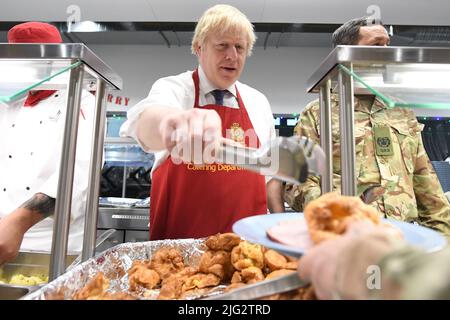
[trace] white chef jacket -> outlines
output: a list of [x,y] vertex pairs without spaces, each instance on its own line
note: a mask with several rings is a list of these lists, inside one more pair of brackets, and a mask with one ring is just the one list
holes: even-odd
[[[33,107],[23,107],[25,98],[8,104],[0,104],[0,218],[9,214],[30,198],[36,193],[43,193],[56,199],[66,108],[67,90],[59,90]],[[71,216],[68,247],[68,252],[76,252],[81,250],[83,237],[84,219],[88,181],[90,152],[92,144],[93,121],[95,98],[91,93],[83,90],[82,95],[77,144]],[[20,250],[28,250],[51,251],[53,228],[53,217],[48,217],[31,228],[25,235]]]
[[[142,143],[138,140],[137,133],[137,120],[142,112],[147,108],[154,106],[168,106],[186,110],[193,108],[195,97],[195,90],[192,75],[193,71],[187,71],[178,75],[162,78],[156,81],[153,85],[148,96],[128,111],[127,116],[127,121],[120,127],[120,135],[134,138],[145,152],[152,152],[152,150],[146,149]],[[265,95],[253,88],[240,82],[237,82],[228,88],[229,93],[224,96],[224,107],[238,108],[235,86],[236,85],[245,106],[251,122],[261,144],[265,144],[271,139],[275,137],[275,130],[273,117],[269,103]],[[199,106],[216,103],[211,91],[216,89],[207,78],[201,67],[199,65]],[[170,155],[166,149],[155,153],[155,162],[152,168],[152,172]]]

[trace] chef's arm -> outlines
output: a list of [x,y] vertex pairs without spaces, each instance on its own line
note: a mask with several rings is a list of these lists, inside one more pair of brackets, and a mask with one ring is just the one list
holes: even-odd
[[284,187],[282,182],[276,179],[272,179],[267,182],[266,186],[267,200],[268,208],[271,213],[276,213],[283,212],[285,211],[284,204]]
[[29,229],[40,221],[54,213],[55,205],[55,199],[41,193],[37,193],[32,197],[4,218],[0,220],[0,265],[1,265],[14,259],[17,255],[24,235]]

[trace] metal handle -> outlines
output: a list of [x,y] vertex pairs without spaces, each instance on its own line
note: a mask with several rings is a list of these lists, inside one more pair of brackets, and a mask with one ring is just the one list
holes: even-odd
[[289,291],[303,287],[308,286],[311,282],[300,279],[297,273],[293,271],[293,273],[273,279],[269,280],[262,281],[254,284],[248,285],[225,294],[216,295],[208,297],[204,300],[251,300],[255,299],[269,296],[275,294]]
[[280,180],[295,184],[304,183],[309,173],[322,174],[325,172],[325,156],[322,149],[313,141],[304,137],[277,137],[258,149],[246,148],[236,144],[222,143],[219,149],[219,153],[218,162],[240,166],[248,170],[253,171],[262,175],[268,175]]

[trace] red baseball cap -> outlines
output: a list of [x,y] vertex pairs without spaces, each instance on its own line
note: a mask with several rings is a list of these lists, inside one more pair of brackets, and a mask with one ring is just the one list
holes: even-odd
[[60,33],[56,27],[47,23],[37,22],[26,22],[15,26],[8,31],[8,42],[11,43],[62,43],[62,39]]

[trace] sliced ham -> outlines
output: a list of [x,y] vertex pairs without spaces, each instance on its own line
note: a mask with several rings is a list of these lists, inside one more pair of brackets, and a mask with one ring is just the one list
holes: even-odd
[[280,221],[277,225],[270,228],[266,230],[268,237],[272,240],[288,246],[290,246],[305,250],[310,248],[313,244],[309,235],[308,229],[306,223],[307,222],[303,219],[294,219],[284,221]]

